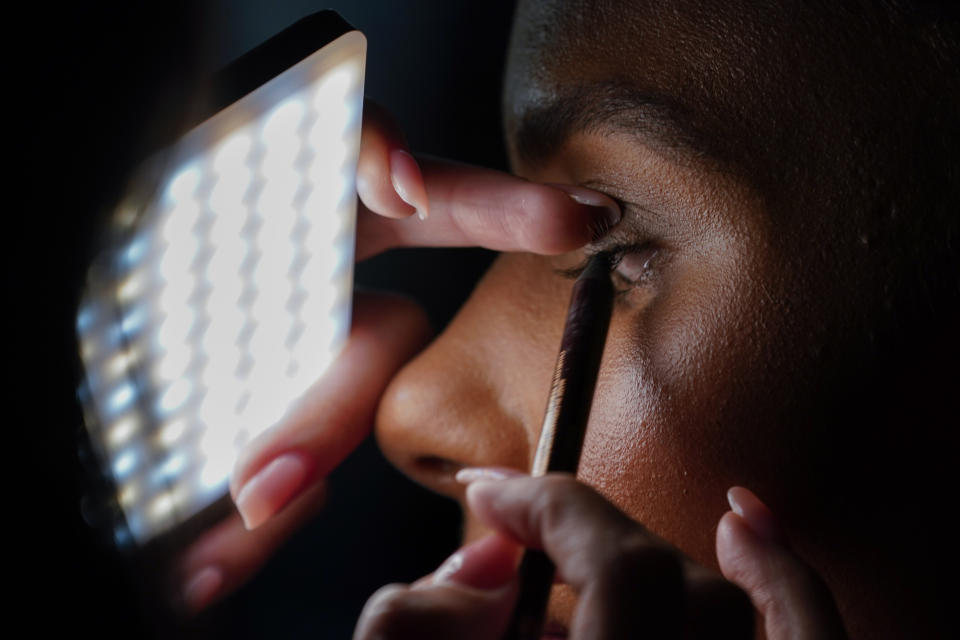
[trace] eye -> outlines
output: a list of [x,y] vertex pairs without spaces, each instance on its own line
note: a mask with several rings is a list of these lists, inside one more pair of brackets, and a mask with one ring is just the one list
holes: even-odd
[[[612,277],[618,289],[618,295],[625,295],[635,288],[647,284],[654,275],[661,256],[661,248],[651,243],[645,243],[638,245],[626,245],[613,247],[607,251],[614,256],[614,268],[612,272]],[[585,270],[589,258],[581,255],[581,259],[576,266],[555,268],[556,273],[566,278],[575,279]]]
[[614,273],[616,277],[626,284],[633,286],[642,284],[651,278],[654,264],[659,252],[656,246],[645,244],[634,247],[626,247],[618,249],[615,253],[617,258]]

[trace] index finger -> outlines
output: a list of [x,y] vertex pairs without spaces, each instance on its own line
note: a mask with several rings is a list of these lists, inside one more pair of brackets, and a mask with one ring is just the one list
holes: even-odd
[[577,186],[537,184],[502,172],[429,158],[419,158],[429,204],[429,217],[424,220],[414,217],[397,220],[374,214],[361,205],[358,214],[357,258],[362,259],[390,248],[405,246],[477,246],[500,251],[521,251],[544,254],[559,254],[581,247],[619,222],[622,213],[615,201],[599,192]]

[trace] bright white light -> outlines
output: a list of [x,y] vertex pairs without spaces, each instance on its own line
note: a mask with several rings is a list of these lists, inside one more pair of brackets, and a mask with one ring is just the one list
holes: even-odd
[[256,202],[256,210],[266,221],[273,221],[275,215],[290,217],[285,211],[297,211],[293,207],[294,200],[303,181],[300,176],[290,171],[290,166],[286,165],[281,172],[286,174],[282,179],[270,180],[264,187]]
[[266,115],[262,131],[262,140],[268,144],[275,140],[292,139],[297,137],[297,129],[301,122],[305,113],[305,106],[302,100],[294,98],[283,101]]
[[198,411],[198,417],[205,424],[226,424],[237,425],[239,417],[233,409],[241,397],[242,391],[228,398],[229,394],[221,391],[216,394],[208,394],[205,398]]
[[237,305],[237,298],[230,294],[224,298],[210,296],[207,305],[207,315],[212,318],[212,325],[202,336],[200,346],[209,354],[215,353],[232,352],[237,349],[237,341],[244,326],[248,319],[246,315],[240,311]]
[[227,137],[221,144],[214,154],[212,165],[215,172],[221,176],[225,174],[230,175],[244,171],[244,166],[247,162],[253,143],[251,134],[245,128]]
[[[211,411],[225,411],[232,412],[242,397],[246,389],[246,383],[237,377],[237,370],[244,356],[238,347],[232,352],[225,350],[216,358],[210,358],[199,379],[208,390],[203,403],[204,409]],[[206,423],[217,422],[212,419],[204,419]],[[232,413],[224,414],[230,417]]]
[[118,413],[129,407],[136,395],[136,388],[129,382],[122,383],[110,394],[108,402],[108,410],[114,414]]
[[174,352],[188,341],[187,337],[193,327],[195,319],[195,314],[191,310],[184,309],[179,313],[170,313],[163,319],[157,334],[157,344],[163,350],[169,352]]
[[111,447],[118,447],[124,444],[130,440],[138,430],[140,425],[138,418],[131,416],[125,416],[111,426],[106,435],[106,439]]
[[194,193],[199,185],[202,175],[200,168],[194,163],[183,168],[175,174],[169,183],[167,194],[168,199],[174,203],[180,203],[192,199]]
[[348,34],[189,132],[168,157],[174,168],[155,202],[129,209],[136,227],[122,230],[131,240],[111,253],[116,279],[103,275],[76,319],[95,416],[104,429],[96,432],[118,485],[117,495],[133,538],[142,543],[222,496],[241,446],[282,419],[290,407],[329,365],[346,340],[349,322],[355,204],[354,181],[362,100],[362,36]]
[[346,61],[331,71],[318,83],[312,97],[314,109],[325,115],[331,120],[342,122],[356,109],[353,105],[347,103],[347,96],[355,90],[360,74],[359,70],[356,65]]
[[187,466],[187,458],[185,454],[181,453],[177,453],[168,457],[156,470],[154,474],[154,479],[155,483],[165,483],[170,481],[185,470]]
[[132,334],[142,328],[147,318],[147,310],[142,306],[131,311],[124,315],[121,321],[121,329],[126,334]]
[[164,413],[171,413],[182,406],[190,396],[192,392],[192,386],[188,380],[180,379],[172,383],[163,393],[160,399],[159,406],[160,411]]
[[340,265],[340,256],[331,251],[319,251],[313,249],[307,257],[300,276],[300,281],[306,284],[311,294],[318,294],[323,296],[322,301],[314,303],[329,305],[335,290],[331,277]]
[[150,243],[145,234],[140,234],[134,239],[122,253],[122,260],[125,266],[129,268],[133,266],[143,259],[149,247]]
[[212,463],[229,472],[233,462],[233,441],[234,435],[227,425],[211,425],[198,442],[198,451],[207,461],[208,465]]
[[253,278],[254,285],[258,290],[258,296],[253,306],[253,312],[257,318],[281,315],[286,302],[292,291],[292,286],[288,278],[294,255],[294,248],[289,242],[280,242],[272,246],[263,247],[262,257]]
[[231,300],[232,305],[236,304],[244,288],[243,280],[238,274],[247,258],[250,247],[246,242],[228,239],[217,243],[210,237],[210,242],[216,249],[208,264],[205,273],[206,278],[215,288],[213,294],[218,301]]
[[[338,185],[352,184],[353,167],[345,166],[342,159],[348,150],[345,142],[341,137],[329,141],[325,140],[310,141],[311,147],[318,151],[310,161],[305,171],[307,178],[312,184],[329,187],[336,183],[335,192],[347,191]],[[319,151],[323,149],[331,149],[336,152],[328,155]],[[324,129],[319,126],[315,129]]]
[[115,379],[121,376],[127,371],[129,364],[127,353],[123,351],[117,353],[109,359],[105,367],[105,371],[110,379]]
[[226,486],[232,467],[232,457],[225,455],[220,455],[208,460],[204,466],[200,476],[200,481],[205,489],[215,489]]
[[[178,203],[175,207],[161,223],[159,237],[170,247],[176,248],[180,244],[191,241],[193,230],[202,212],[202,207],[200,203],[194,200],[188,200]],[[168,249],[164,246],[164,252]]]
[[143,292],[146,287],[148,276],[144,269],[137,269],[130,274],[118,287],[118,298],[123,302],[134,300]]
[[286,180],[297,175],[290,172],[296,165],[297,157],[302,147],[301,141],[295,138],[273,140],[268,145],[264,156],[259,167],[261,175],[270,182],[278,180]]
[[146,514],[151,522],[156,523],[165,519],[171,516],[175,506],[173,495],[169,492],[164,492],[155,497],[148,506]]
[[171,341],[167,343],[164,355],[159,360],[154,371],[154,378],[158,384],[168,384],[182,377],[188,369],[194,356],[193,350],[184,345]]
[[159,429],[158,438],[161,445],[169,448],[176,444],[185,434],[187,425],[186,419],[180,418],[166,423]]
[[122,479],[126,477],[132,472],[139,462],[139,457],[134,450],[127,450],[121,454],[114,460],[113,467],[113,473],[118,479]]
[[217,222],[226,219],[244,219],[246,207],[244,200],[253,178],[253,173],[248,167],[241,167],[236,171],[221,177],[214,186],[207,203],[217,217]]
[[194,259],[199,248],[199,242],[196,237],[191,234],[185,234],[182,238],[178,238],[170,242],[159,262],[159,267],[158,271],[162,278],[169,283],[175,281],[191,274],[191,264]]

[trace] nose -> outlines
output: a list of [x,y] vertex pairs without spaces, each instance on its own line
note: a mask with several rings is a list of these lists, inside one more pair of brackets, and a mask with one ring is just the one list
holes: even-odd
[[384,455],[402,471],[428,488],[462,500],[462,489],[453,478],[458,469],[468,466],[498,466],[527,471],[532,461],[549,390],[570,284],[553,273],[542,257],[512,254],[499,257],[447,329],[423,352],[396,375],[382,398],[377,417],[376,434]]

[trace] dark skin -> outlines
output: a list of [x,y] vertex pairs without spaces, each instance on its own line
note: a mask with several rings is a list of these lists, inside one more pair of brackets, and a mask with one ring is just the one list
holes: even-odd
[[[549,619],[578,637],[591,631],[743,634],[744,612],[759,611],[767,637],[863,637],[938,637],[947,629],[943,593],[947,476],[955,457],[953,377],[942,373],[957,356],[955,266],[956,169],[948,151],[957,140],[956,48],[925,19],[897,18],[854,6],[684,2],[521,2],[517,12],[505,92],[505,121],[514,172],[532,182],[586,186],[618,201],[623,220],[598,238],[595,212],[562,206],[555,190],[421,160],[422,179],[407,172],[398,187],[391,149],[403,148],[400,136],[385,121],[365,122],[358,247],[363,255],[401,244],[479,244],[505,250],[447,330],[398,372],[423,341],[422,320],[402,304],[390,307],[401,333],[361,322],[355,344],[372,337],[381,360],[376,386],[352,384],[380,397],[376,434],[387,457],[418,481],[465,502],[467,547],[453,564],[411,587],[392,587],[370,600],[357,637],[468,637],[497,637],[515,596],[512,542],[546,549],[557,560],[564,583],[552,595]],[[601,248],[623,256],[614,276],[619,294],[577,479],[475,481],[467,492],[454,476],[466,466],[527,470],[532,459],[572,281],[568,271]],[[194,552],[186,571],[220,563],[230,587],[253,569],[228,570],[235,558],[263,559],[258,534],[270,545],[296,524],[306,493],[364,434],[346,427],[369,420],[370,407],[343,409],[325,396],[322,383],[297,417],[256,443],[234,473],[234,497],[278,455],[290,453],[314,471],[315,483],[293,485],[239,510],[259,524],[291,502],[288,509],[227,551]],[[413,214],[413,208],[430,210],[429,221],[383,219]],[[723,493],[739,484],[756,493],[733,492],[729,513]],[[459,478],[468,483],[491,475],[473,471]]]
[[[929,228],[941,222],[912,197],[914,151],[930,133],[918,129],[938,80],[904,73],[913,64],[910,34],[796,6],[758,10],[726,3],[522,3],[516,19],[505,96],[506,127],[516,173],[535,181],[581,184],[601,190],[622,202],[626,216],[615,245],[640,245],[619,269],[640,282],[626,283],[614,319],[579,475],[623,510],[705,566],[717,566],[712,526],[723,514],[722,490],[737,483],[752,487],[779,514],[794,546],[828,581],[854,637],[902,637],[926,628],[938,615],[931,558],[916,562],[928,532],[889,527],[902,516],[889,498],[938,490],[938,478],[920,460],[937,461],[929,434],[947,413],[940,396],[933,423],[901,438],[902,416],[888,404],[874,416],[879,389],[902,388],[904,360],[884,361],[897,346],[889,324],[915,243],[930,247]],[[535,436],[569,285],[555,275],[556,261],[509,254],[498,261],[449,330],[396,378],[381,407],[380,442],[400,466],[429,485],[450,492],[449,471],[427,463],[439,457],[454,464],[526,467]],[[432,422],[449,402],[456,423],[422,430],[426,417],[393,406],[432,385],[428,406]],[[461,398],[504,394],[510,388],[506,404],[463,409]],[[568,621],[573,595],[560,588],[550,611]],[[492,455],[474,453],[477,437],[511,443]],[[523,358],[497,349],[504,343],[529,345]],[[442,363],[455,359],[472,375],[462,380]],[[877,38],[902,44],[886,53],[870,42]],[[604,99],[610,101],[603,116],[583,115]],[[479,522],[468,516],[468,539],[478,535]],[[908,474],[877,471],[907,468]]]

